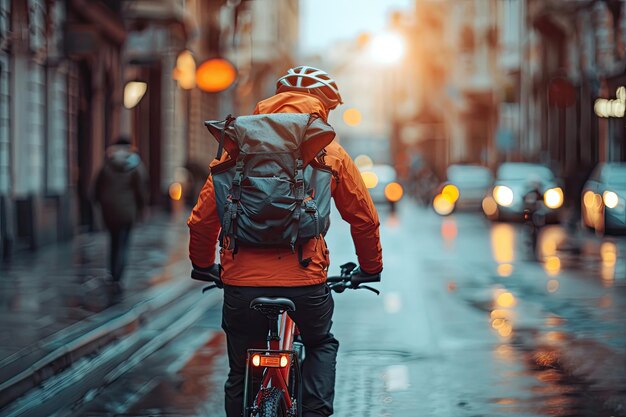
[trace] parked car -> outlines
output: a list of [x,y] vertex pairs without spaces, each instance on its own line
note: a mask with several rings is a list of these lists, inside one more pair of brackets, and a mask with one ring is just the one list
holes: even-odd
[[456,210],[463,209],[480,209],[483,200],[488,193],[493,183],[493,176],[489,169],[481,165],[459,164],[453,164],[448,167],[446,173],[447,179],[439,188],[439,194],[446,188],[446,194],[451,194],[456,195],[454,203]]
[[626,163],[604,163],[598,164],[585,184],[582,191],[581,211],[583,224],[602,233],[613,233],[626,232]]
[[362,177],[366,185],[375,204],[389,204],[393,210],[395,203],[401,199],[403,195],[403,189],[397,179],[396,169],[393,166],[385,164],[376,164],[361,171]]
[[543,197],[543,214],[546,222],[557,222],[564,199],[563,192],[557,181],[553,172],[545,165],[530,163],[508,162],[500,165],[497,171],[493,186],[489,195],[483,200],[483,209],[488,218],[495,220],[524,220],[524,197],[535,190]]

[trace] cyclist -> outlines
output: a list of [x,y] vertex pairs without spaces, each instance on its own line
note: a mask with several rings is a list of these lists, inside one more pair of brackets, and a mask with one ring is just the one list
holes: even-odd
[[[334,305],[330,290],[325,283],[329,260],[329,253],[323,238],[310,240],[302,245],[303,256],[311,259],[306,266],[301,265],[302,254],[294,253],[291,249],[243,247],[237,249],[236,255],[226,248],[220,250],[221,276],[224,292],[222,327],[226,334],[230,370],[225,387],[225,404],[227,417],[238,417],[242,415],[244,378],[247,348],[264,348],[268,329],[266,317],[249,308],[250,301],[261,296],[287,297],[295,301],[296,311],[289,313],[298,326],[306,351],[306,357],[302,365],[303,394],[302,403],[304,417],[330,416],[333,412],[336,356],[339,344],[330,331]],[[331,186],[331,195],[342,218],[351,225],[351,233],[360,266],[353,273],[359,275],[378,275],[382,270],[382,253],[379,236],[379,219],[371,198],[352,159],[338,143],[333,142],[326,147],[325,163],[335,171]],[[258,103],[254,114],[285,113],[318,113],[325,121],[330,111],[343,103],[336,84],[325,71],[306,66],[299,66],[288,70],[277,82],[275,95]],[[220,268],[215,262],[216,246],[221,225],[217,213],[212,176],[209,176],[188,221],[190,232],[190,258],[195,269],[219,276]]]

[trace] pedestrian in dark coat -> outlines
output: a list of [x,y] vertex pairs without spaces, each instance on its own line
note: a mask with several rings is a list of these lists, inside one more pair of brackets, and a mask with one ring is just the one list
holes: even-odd
[[130,235],[133,225],[141,216],[147,201],[147,173],[139,155],[128,139],[120,138],[115,144],[108,148],[105,161],[96,179],[95,192],[95,197],[101,208],[103,220],[110,234],[110,267],[113,283],[117,289],[121,288],[119,284],[126,264]]

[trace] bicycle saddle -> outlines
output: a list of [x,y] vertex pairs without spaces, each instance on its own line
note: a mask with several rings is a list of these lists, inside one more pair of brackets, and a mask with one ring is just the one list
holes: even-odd
[[291,311],[295,311],[295,305],[292,300],[287,298],[273,297],[259,297],[252,300],[250,304],[250,309],[261,310],[270,310]]

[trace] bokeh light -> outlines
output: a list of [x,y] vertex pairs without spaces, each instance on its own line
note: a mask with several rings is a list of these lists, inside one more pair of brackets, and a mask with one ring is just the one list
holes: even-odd
[[505,308],[512,307],[516,304],[516,300],[514,296],[511,292],[502,292],[497,296],[496,301],[499,306]]
[[355,164],[360,171],[367,171],[373,168],[373,162],[371,158],[367,155],[362,154],[357,156],[354,160]]
[[354,108],[350,108],[346,110],[345,110],[343,114],[343,119],[345,123],[349,126],[356,126],[360,124],[362,119],[362,116],[360,111]]
[[145,94],[147,90],[147,83],[138,81],[129,82],[125,85],[124,92],[123,104],[126,109],[131,109],[135,107],[141,100]]
[[228,60],[215,58],[203,62],[198,68],[196,72],[196,82],[199,88],[207,92],[219,92],[225,90],[233,84],[236,78],[237,73],[233,65]]
[[511,205],[513,201],[513,193],[511,189],[505,186],[495,186],[493,192],[493,196],[495,200],[498,204],[502,206],[507,207]]
[[182,186],[180,183],[176,182],[170,185],[169,190],[169,195],[171,199],[175,201],[179,201],[182,197]]
[[460,194],[459,190],[455,185],[449,184],[445,186],[444,185],[443,191],[442,189],[441,195],[452,203],[454,204],[458,199]]
[[548,275],[552,276],[556,275],[560,272],[561,266],[560,258],[556,256],[549,256],[545,258],[544,263],[544,268],[546,271]]
[[391,182],[385,186],[384,193],[386,198],[391,202],[395,202],[399,201],[402,197],[404,192],[402,187],[399,183],[395,182]]
[[451,214],[454,209],[454,204],[450,202],[450,201],[440,194],[438,194],[433,200],[433,208],[437,214],[444,216]]
[[499,264],[497,267],[497,272],[499,276],[503,277],[507,277],[511,275],[514,269],[512,264],[508,263],[502,263],[504,264]]
[[379,180],[377,174],[371,171],[365,171],[361,173],[362,178],[367,188],[370,189],[375,188],[378,184]]
[[606,207],[612,209],[618,206],[619,200],[618,196],[615,192],[611,191],[605,191],[603,194],[603,201]]

